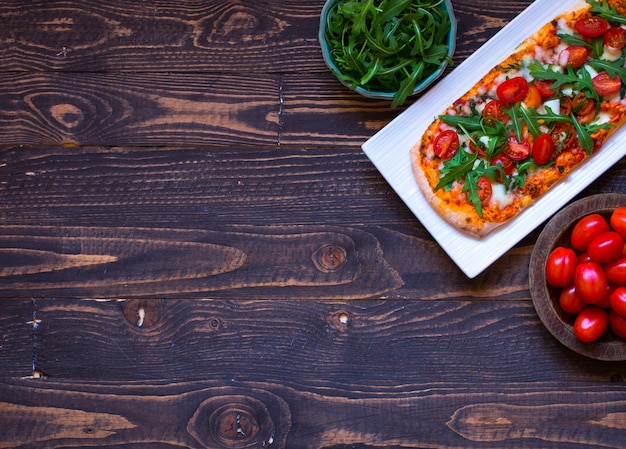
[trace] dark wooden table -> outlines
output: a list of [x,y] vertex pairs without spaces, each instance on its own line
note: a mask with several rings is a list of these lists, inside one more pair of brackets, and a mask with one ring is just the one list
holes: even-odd
[[[0,10],[0,448],[106,447],[111,448],[534,448],[626,448],[626,363],[600,362],[577,355],[557,342],[542,325],[529,298],[528,263],[540,226],[475,279],[466,278],[410,212],[361,151],[360,145],[404,109],[389,110],[388,103],[365,99],[342,87],[324,66],[316,36],[323,0],[48,1],[4,0]],[[459,26],[457,65],[522,11],[531,1],[454,0]],[[626,191],[626,162],[622,160],[580,195]]]

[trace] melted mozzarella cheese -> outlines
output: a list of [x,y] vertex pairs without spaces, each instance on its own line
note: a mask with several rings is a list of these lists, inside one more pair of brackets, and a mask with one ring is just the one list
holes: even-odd
[[549,100],[542,104],[539,109],[539,112],[543,114],[547,113],[547,110],[550,109],[553,113],[558,114],[560,114],[560,101],[558,98],[556,99]]
[[598,114],[594,121],[591,123],[594,125],[599,125],[607,123],[610,121],[611,117],[608,113],[602,111],[598,113]]
[[593,78],[598,75],[598,73],[594,68],[587,64],[586,64],[583,66],[586,71],[587,71],[591,78]]
[[490,201],[490,205],[497,206],[501,208],[505,207],[513,202],[514,198],[505,188],[504,184],[498,183],[492,183],[492,196]]
[[566,34],[573,35],[575,31],[571,28],[568,26],[567,21],[565,18],[560,18],[557,22],[557,28],[558,26],[557,34]]
[[611,61],[615,61],[619,59],[622,55],[622,50],[616,49],[612,49],[605,46],[604,49],[603,56],[602,54],[601,59],[603,59]]

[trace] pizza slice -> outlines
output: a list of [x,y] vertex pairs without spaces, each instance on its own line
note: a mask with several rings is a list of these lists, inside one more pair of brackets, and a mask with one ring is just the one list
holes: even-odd
[[583,161],[601,151],[603,143],[626,119],[626,51],[626,1],[610,0],[588,0],[556,17],[523,42],[512,55],[490,70],[484,77],[433,121],[410,153],[413,173],[420,189],[433,208],[454,227],[475,236],[482,237],[504,224],[534,203],[551,187],[564,178]]

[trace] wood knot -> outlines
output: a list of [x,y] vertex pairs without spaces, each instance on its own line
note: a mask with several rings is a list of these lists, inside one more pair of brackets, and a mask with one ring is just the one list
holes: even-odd
[[328,244],[320,247],[313,253],[312,258],[314,264],[319,271],[327,273],[338,270],[344,263],[347,257],[347,253],[345,249],[337,245],[332,244]]
[[331,315],[327,325],[327,330],[330,332],[336,332],[334,331],[345,332],[349,330],[350,324],[350,316],[347,312],[342,310],[335,313]]
[[198,410],[190,423],[190,433],[194,435],[198,441],[208,447],[230,448],[234,449],[255,447],[262,448],[272,443],[275,434],[274,423],[264,403],[255,398],[236,395],[224,395],[205,400]]
[[219,440],[230,443],[235,442],[241,442],[253,439],[258,432],[259,428],[259,424],[256,420],[253,414],[253,410],[227,406],[224,410],[220,410],[215,418],[215,422],[213,425],[216,434]]
[[153,302],[145,300],[133,300],[125,301],[123,308],[123,313],[126,320],[136,328],[148,328],[154,325],[158,318],[158,308]]

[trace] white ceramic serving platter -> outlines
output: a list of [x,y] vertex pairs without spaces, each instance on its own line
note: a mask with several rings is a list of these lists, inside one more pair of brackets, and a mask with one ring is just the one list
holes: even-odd
[[483,238],[476,238],[457,230],[445,221],[434,211],[421,193],[412,174],[409,151],[420,138],[427,126],[454,101],[480,80],[484,73],[512,53],[525,37],[534,32],[558,14],[570,8],[577,8],[586,3],[581,0],[537,0],[473,54],[406,110],[361,146],[364,152],[400,197],[449,256],[469,278],[474,278],[487,268],[523,238],[551,216],[602,174],[626,155],[626,127],[621,128],[607,140],[599,153],[582,164],[564,180],[553,187],[533,205],[506,224]]

